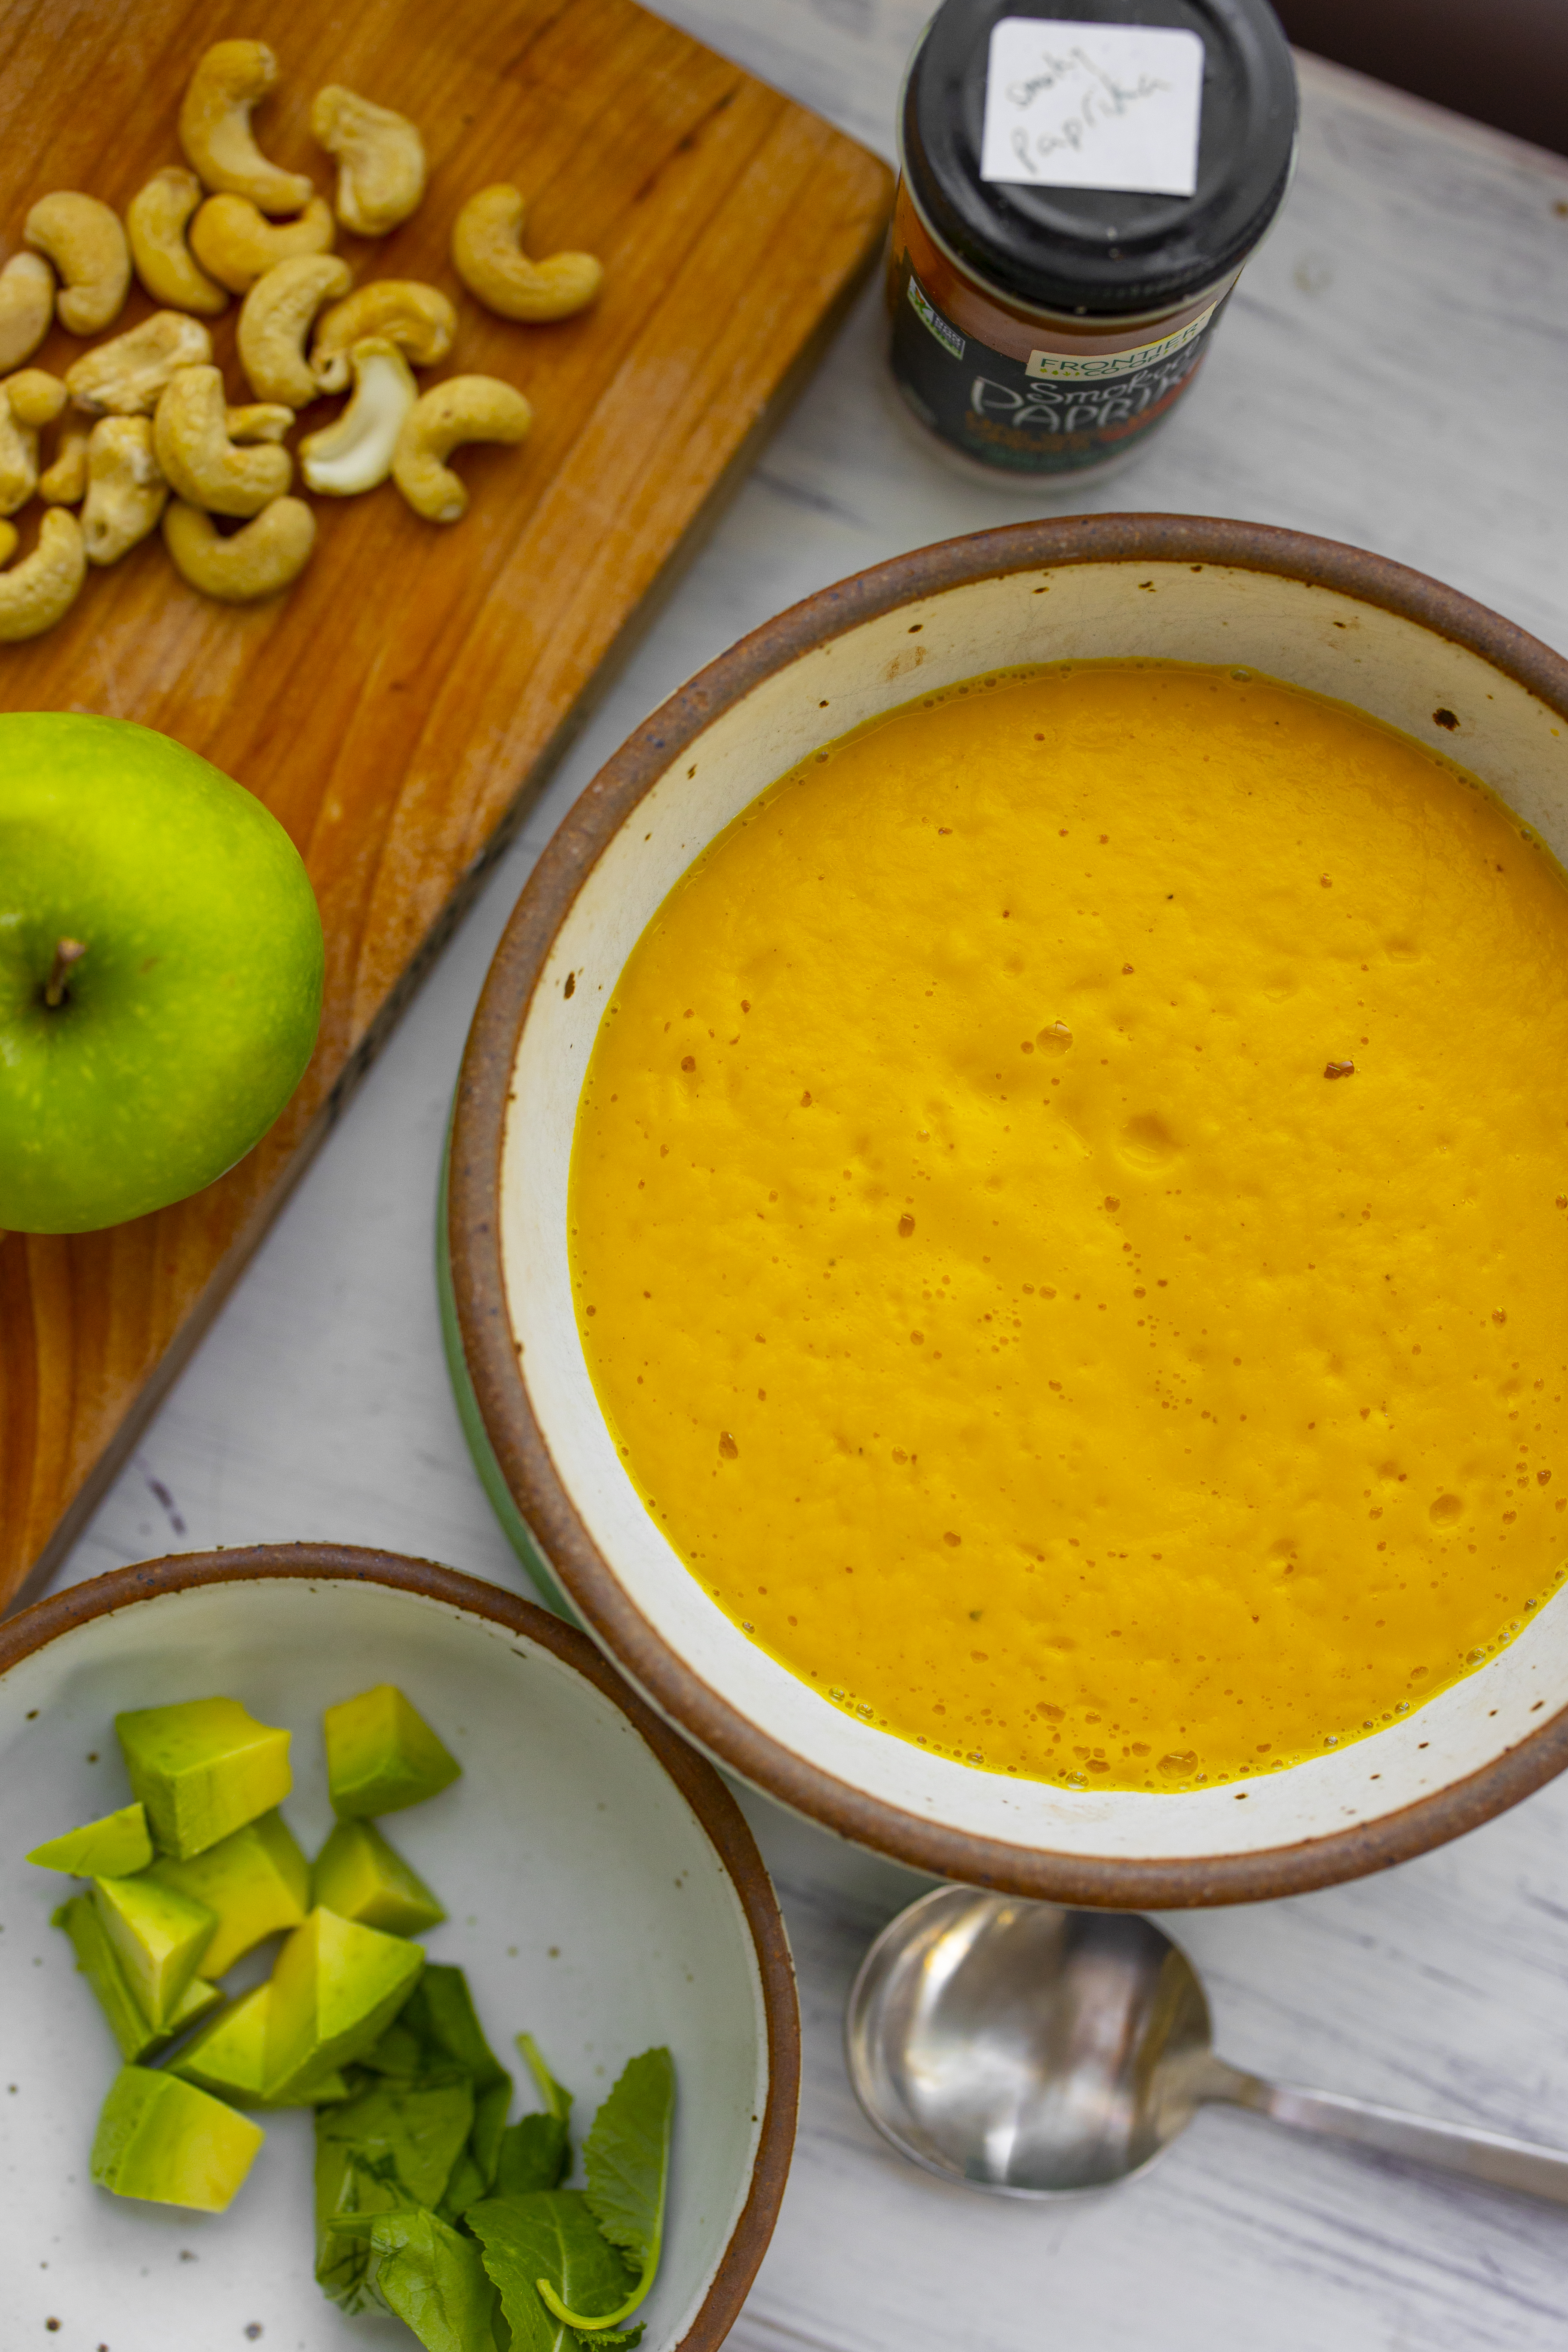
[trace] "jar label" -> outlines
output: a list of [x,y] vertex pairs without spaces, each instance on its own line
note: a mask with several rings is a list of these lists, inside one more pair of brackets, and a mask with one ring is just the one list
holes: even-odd
[[1033,351],[1025,367],[1030,379],[1058,382],[1098,383],[1120,377],[1172,357],[1202,336],[1218,307],[1212,304],[1197,317],[1167,336],[1127,351],[1081,357],[1057,351]]
[[937,309],[905,255],[900,257],[899,295],[894,303],[890,363],[904,399],[926,425],[951,446],[998,469],[1031,475],[1060,475],[1103,464],[1162,419],[1180,397],[1199,364],[1224,304],[1216,303],[1182,331],[1138,349],[1084,361],[1061,353],[1034,352],[1027,362],[1003,354],[955,328]]
[[1124,25],[1005,16],[992,27],[988,50],[980,177],[993,183],[1191,196],[1195,190],[1205,58],[1204,39],[1192,29],[1155,25]]
[[962,361],[965,354],[966,340],[935,308],[911,271],[908,286],[908,297],[912,307],[928,331],[952,357]]

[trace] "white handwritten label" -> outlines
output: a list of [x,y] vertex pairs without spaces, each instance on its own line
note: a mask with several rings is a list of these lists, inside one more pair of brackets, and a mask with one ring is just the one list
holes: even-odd
[[1205,50],[1200,35],[1184,28],[1004,17],[990,37],[980,176],[986,181],[1187,196],[1195,191]]

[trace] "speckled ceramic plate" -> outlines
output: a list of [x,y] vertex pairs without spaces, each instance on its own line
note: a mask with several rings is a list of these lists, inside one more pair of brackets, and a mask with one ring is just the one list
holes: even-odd
[[[121,1709],[222,1692],[294,1732],[295,1791],[284,1810],[309,1853],[331,1826],[319,1724],[325,1705],[384,1680],[404,1687],[463,1764],[461,1780],[394,1825],[395,1842],[447,1904],[449,1920],[423,1939],[431,1958],[464,1967],[490,2041],[505,2063],[517,2031],[531,2030],[575,2100],[580,2131],[629,2055],[660,2042],[673,2050],[679,2085],[669,2218],[660,2277],[646,2307],[647,2352],[709,2352],[727,2335],[770,2237],[788,2168],[798,2085],[798,2026],[792,1973],[779,1914],[749,1830],[715,1773],[638,1701],[584,1637],[503,1591],[423,1562],[340,1548],[300,1546],[169,1559],[120,1571],[43,1602],[0,1627],[0,2202],[7,2259],[0,2322],[4,2350],[57,2340],[72,2352],[206,2352],[412,2345],[397,2322],[343,2318],[312,2282],[311,2123],[300,2112],[273,2116],[251,2177],[226,2216],[204,2216],[115,2199],[90,2185],[87,2162],[98,2110],[120,2057],[65,1940],[47,1922],[70,1884],[21,1859],[43,1837],[129,1801],[110,1718]],[[514,2113],[535,2103],[521,2081]]]

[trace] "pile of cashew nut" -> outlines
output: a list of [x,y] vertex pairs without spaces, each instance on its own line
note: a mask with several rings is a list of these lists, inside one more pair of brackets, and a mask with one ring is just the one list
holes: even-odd
[[[458,323],[453,303],[434,285],[389,278],[354,286],[351,265],[332,250],[339,225],[357,236],[383,237],[412,215],[425,193],[426,162],[420,132],[407,119],[335,84],[316,93],[310,132],[337,167],[331,205],[306,176],[273,165],[258,146],[250,115],[278,79],[277,59],[263,42],[229,38],[203,56],[182,100],[177,132],[187,165],[160,169],[119,215],[81,192],[56,191],[32,205],[20,250],[0,268],[0,643],[37,636],[69,611],[91,566],[111,565],[158,527],[174,566],[191,586],[225,602],[249,603],[287,590],[310,558],[318,529],[313,507],[291,493],[296,465],[308,490],[334,499],[365,493],[390,478],[416,515],[441,525],[465,514],[468,490],[447,460],[465,442],[521,443],[532,424],[529,400],[500,378],[458,373],[422,391],[414,371],[437,367],[449,355]],[[566,319],[591,304],[603,285],[601,264],[585,252],[531,258],[522,243],[525,199],[505,184],[478,191],[458,213],[450,257],[460,283],[493,314],[534,325]],[[60,377],[26,364],[55,321],[74,336],[98,336],[120,317],[134,274],[158,309],[139,324],[88,349]],[[231,405],[205,321],[220,315],[240,297],[236,350],[253,400]],[[284,445],[300,409],[337,393],[348,394],[337,415],[290,449]],[[35,548],[17,562],[15,515],[36,495],[46,506]],[[39,436],[55,430],[47,463]]]

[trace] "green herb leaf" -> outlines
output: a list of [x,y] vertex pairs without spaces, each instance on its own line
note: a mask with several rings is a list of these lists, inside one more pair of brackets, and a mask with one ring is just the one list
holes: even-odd
[[465,2149],[454,2165],[444,2194],[437,2209],[440,2218],[454,2224],[459,2221],[467,2209],[489,2194],[489,2188],[473,2159],[469,2147]]
[[[586,2201],[606,2240],[627,2256],[638,2273],[636,2287],[621,2306],[599,2319],[598,2326],[616,2326],[638,2305],[652,2287],[660,2254],[675,2099],[674,2068],[668,2051],[661,2046],[632,2059],[600,2108],[585,2141]],[[538,2290],[551,2314],[575,2328],[595,2331],[595,2318],[558,2294],[545,2278]]]
[[354,2097],[319,2113],[316,2128],[317,2146],[352,2147],[363,2161],[388,2161],[399,2184],[413,2202],[432,2208],[438,2200],[471,2129],[473,2097],[469,2081],[453,2069],[409,2082],[384,2080],[373,2084]]
[[500,2291],[503,2313],[512,2331],[516,2352],[573,2352],[574,2335],[562,2316],[547,2311],[537,2283],[542,2280],[574,2309],[603,2310],[607,2321],[626,2297],[633,2282],[620,2255],[605,2241],[582,2192],[556,2190],[489,2199],[468,2209],[465,2221],[481,2245],[486,2270]]
[[478,2021],[463,1971],[453,1965],[429,1966],[392,2027],[366,2061],[384,2073],[405,2072],[408,2051],[417,2052],[420,2067],[456,2065],[469,2074],[475,2094],[474,2116],[468,2151],[473,2170],[456,2179],[438,2209],[446,2219],[455,2219],[466,2204],[489,2192],[494,2184],[500,2141],[510,2106],[512,2081],[489,2049]]
[[342,2215],[394,2210],[409,2203],[432,2208],[439,2202],[472,2129],[473,2095],[468,2076],[450,2068],[441,2074],[408,2081],[370,2076],[355,2096],[317,2113],[315,2179],[317,2243],[316,2277],[326,2294],[350,2313],[363,2307],[368,2261],[367,2247],[359,2235],[336,2229]]
[[519,2195],[558,2188],[571,2165],[566,2121],[554,2114],[537,2113],[524,2116],[502,2133],[493,2192],[498,2196]]
[[511,2077],[503,2074],[500,2082],[484,2090],[476,2084],[475,2112],[469,2144],[469,2152],[485,2193],[494,2187],[501,2144],[506,2129],[511,2097]]
[[356,2061],[359,2066],[380,2074],[411,2076],[422,2073],[426,2067],[426,2046],[422,2040],[399,2020],[387,2028],[379,2040]]
[[675,2099],[674,2068],[668,2050],[660,2046],[633,2058],[599,2109],[584,2147],[587,2200],[606,2238],[628,2255],[634,2265],[650,2274],[659,2260]]
[[553,2078],[532,2035],[524,2032],[516,2037],[516,2045],[528,2064],[547,2113],[565,2126],[569,2124],[574,2096]]
[[496,2294],[476,2245],[428,2211],[410,2209],[376,2217],[370,2227],[368,2287],[371,2300],[407,2324],[427,2352],[495,2352],[496,2337],[492,2321]]
[[368,2237],[374,2220],[384,2211],[414,2208],[414,2202],[399,2186],[391,2161],[374,2162],[360,2158],[353,2148],[336,2150],[326,2164],[319,2147],[317,2158],[317,2247],[315,2275],[325,2294],[351,2315],[361,2311],[367,2304]]
[[481,2094],[505,2083],[510,2088],[510,2079],[489,2049],[478,2021],[462,1970],[455,1966],[429,1963],[395,2022],[418,2037],[429,2054],[465,2068],[472,2077],[476,2093]]

